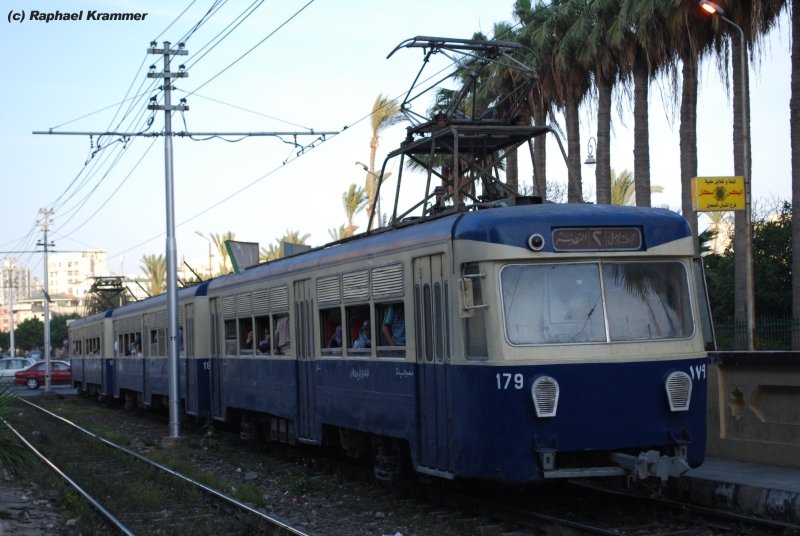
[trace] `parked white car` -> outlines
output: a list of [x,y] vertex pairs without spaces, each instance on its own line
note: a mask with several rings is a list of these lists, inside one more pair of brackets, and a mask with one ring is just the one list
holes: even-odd
[[0,359],[0,383],[5,384],[14,383],[15,373],[28,367],[35,363],[35,359],[28,357],[11,357]]

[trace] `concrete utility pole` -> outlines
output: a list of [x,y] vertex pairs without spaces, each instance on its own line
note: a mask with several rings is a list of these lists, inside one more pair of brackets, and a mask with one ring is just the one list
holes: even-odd
[[8,299],[9,321],[9,330],[10,335],[9,340],[9,352],[12,358],[16,356],[14,325],[14,313],[13,309],[14,305],[14,283],[15,275],[14,262],[13,259],[10,261],[6,261],[8,273]]
[[[168,358],[169,438],[178,438],[180,434],[180,408],[178,348],[177,253],[175,234],[172,137],[200,135],[207,136],[252,136],[293,137],[295,146],[300,148],[298,155],[304,152],[306,148],[313,148],[318,140],[325,141],[326,136],[338,134],[338,131],[262,132],[172,132],[171,112],[188,110],[184,98],[178,106],[171,104],[171,79],[189,76],[182,64],[177,72],[171,72],[170,67],[172,56],[187,55],[183,43],[179,43],[177,49],[171,49],[171,42],[165,41],[162,48],[157,48],[157,43],[152,41],[147,53],[162,55],[164,59],[164,69],[161,73],[155,72],[156,65],[152,65],[147,78],[163,78],[164,104],[160,105],[153,103],[147,106],[152,110],[163,110],[165,114],[165,129],[163,133],[155,132],[127,132],[105,131],[72,132],[68,131],[33,131],[33,134],[102,136],[117,136],[126,139],[133,137],[153,137],[163,135],[165,139],[166,235],[166,244],[168,323]],[[296,140],[301,136],[314,136],[318,139],[306,146],[299,145]],[[49,359],[48,361],[48,382],[49,380]],[[47,281],[45,272],[45,287]]]
[[171,105],[171,79],[189,76],[181,64],[179,72],[172,73],[170,69],[171,57],[175,55],[188,55],[181,42],[177,50],[171,50],[169,41],[165,41],[161,49],[155,48],[156,43],[152,42],[148,53],[164,55],[164,70],[160,73],[152,72],[148,73],[148,78],[163,78],[164,105],[149,104],[148,109],[165,111],[165,178],[166,200],[166,266],[167,276],[168,326],[167,330],[169,345],[168,349],[169,437],[177,439],[180,435],[180,403],[179,380],[178,343],[177,266],[177,252],[175,234],[172,131],[171,111],[184,111],[189,109],[182,103],[176,106]]
[[44,217],[40,224],[43,231],[43,240],[38,242],[37,245],[43,247],[44,251],[44,334],[44,347],[43,351],[45,360],[45,392],[51,392],[51,367],[50,344],[50,325],[49,304],[50,300],[49,291],[49,277],[48,254],[48,248],[54,247],[53,243],[48,241],[47,237],[50,224],[52,223],[49,218],[55,213],[52,209],[40,208],[39,213]]

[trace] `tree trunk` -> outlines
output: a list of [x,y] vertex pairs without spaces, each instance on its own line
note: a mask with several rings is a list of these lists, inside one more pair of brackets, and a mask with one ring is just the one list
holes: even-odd
[[695,254],[699,255],[698,224],[697,212],[693,208],[693,200],[691,196],[691,182],[697,174],[697,88],[698,84],[697,75],[697,57],[688,53],[682,60],[682,87],[679,136],[681,176],[681,190],[682,212],[689,224],[693,238]]
[[516,148],[507,154],[506,161],[506,186],[516,194],[519,192],[518,183],[518,149]]
[[[533,167],[533,195],[539,196],[544,200],[546,197],[546,140],[546,135],[542,135],[534,138],[532,151]],[[534,112],[534,126],[546,126],[546,114],[545,109],[537,108]]]
[[644,52],[639,49],[635,58],[633,71],[634,79],[634,175],[636,198],[636,206],[651,207],[651,200],[649,146],[649,113],[648,108],[649,78],[649,68]]
[[[752,227],[746,210],[735,212],[734,233],[734,288],[735,295],[734,304],[734,316],[738,324],[746,326],[746,330],[740,330],[737,334],[735,344],[737,349],[749,349],[749,339],[756,326],[749,325],[748,310],[748,300],[752,299],[748,292],[748,278],[753,277],[752,266],[748,270],[748,260],[752,256],[747,254],[750,245],[747,240],[747,226]],[[744,53],[746,58],[747,50],[742,51],[738,35],[734,35],[731,40],[733,90],[733,129],[734,171],[737,176],[749,175],[751,170],[745,170],[745,150],[749,155],[750,147],[745,145],[744,136],[744,123],[741,94],[743,87],[745,94],[745,106],[749,106],[749,92],[747,76],[747,72],[742,72],[740,54]],[[752,192],[746,190],[745,195],[747,200],[751,200]],[[749,64],[745,58],[745,65]]]
[[577,99],[567,99],[565,115],[567,135],[568,155],[567,159],[568,173],[568,203],[583,203],[582,191],[579,119],[579,104]]
[[595,181],[597,204],[611,204],[610,149],[611,115],[612,95],[613,83],[604,81],[598,85],[598,108],[597,117],[598,123],[597,132]]

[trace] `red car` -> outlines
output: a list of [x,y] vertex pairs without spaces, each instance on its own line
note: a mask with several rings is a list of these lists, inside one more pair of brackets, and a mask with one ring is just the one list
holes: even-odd
[[[38,389],[39,386],[45,384],[45,361],[40,361],[22,370],[15,373],[14,384],[20,386],[24,385],[33,390]],[[70,364],[64,361],[59,361],[55,360],[50,362],[51,368],[51,372],[50,381],[51,385],[70,385],[72,380]]]

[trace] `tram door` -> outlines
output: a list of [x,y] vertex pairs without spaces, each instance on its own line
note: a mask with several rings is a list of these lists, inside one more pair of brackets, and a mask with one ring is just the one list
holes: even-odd
[[297,436],[300,441],[317,444],[321,439],[317,436],[315,396],[314,342],[313,323],[313,286],[310,279],[294,282],[294,328],[292,344],[296,351],[298,411]]
[[223,412],[222,395],[222,377],[220,349],[220,319],[218,298],[211,298],[209,302],[211,318],[210,348],[210,354],[209,358],[210,366],[210,405],[211,413],[214,418],[224,418]]
[[422,466],[441,471],[451,470],[450,441],[451,432],[449,422],[451,411],[451,403],[448,385],[448,371],[450,359],[448,302],[449,298],[444,254],[415,258],[413,262],[414,286],[414,309],[418,387],[419,459]]

